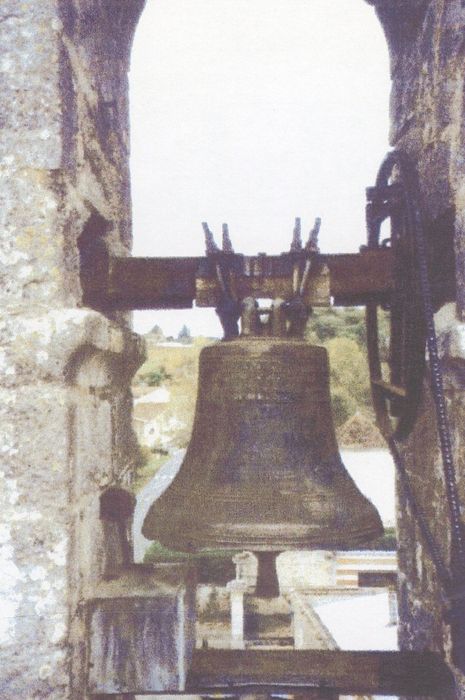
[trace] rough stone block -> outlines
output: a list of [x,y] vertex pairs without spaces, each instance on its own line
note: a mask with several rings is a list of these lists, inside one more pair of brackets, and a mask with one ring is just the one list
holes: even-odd
[[117,580],[102,584],[93,600],[89,602],[88,623],[90,649],[88,683],[89,692],[93,694],[165,692],[183,692],[195,641],[195,594],[192,573],[183,565],[167,565],[156,568],[139,565],[135,565]]

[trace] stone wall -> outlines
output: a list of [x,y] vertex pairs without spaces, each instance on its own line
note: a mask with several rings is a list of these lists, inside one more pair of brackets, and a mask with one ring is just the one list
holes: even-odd
[[[443,249],[455,247],[456,263],[457,305],[450,305],[439,312],[437,318],[445,375],[446,390],[462,504],[465,504],[464,418],[465,356],[463,316],[465,305],[465,139],[464,100],[465,62],[465,4],[459,0],[373,0],[373,4],[384,28],[390,49],[392,78],[391,113],[391,145],[409,153],[419,172],[422,202],[429,230]],[[434,570],[405,499],[399,495],[400,641],[402,648],[445,650],[451,660],[450,633]],[[450,535],[443,477],[431,395],[426,382],[419,420],[404,449],[415,492],[445,557],[449,560]],[[463,686],[463,676],[457,673],[459,684]]]
[[130,423],[131,401],[129,382],[142,359],[143,349],[123,318],[106,309],[85,309],[85,284],[98,244],[120,255],[128,251],[131,242],[128,159],[127,72],[131,38],[144,0],[48,0],[22,2],[3,0],[0,7],[1,75],[0,120],[3,128],[0,154],[1,280],[0,358],[1,390],[0,546],[1,644],[0,696],[6,700],[21,698],[84,698],[85,641],[82,605],[109,567],[108,555],[125,556],[108,546],[109,526],[100,519],[100,496],[109,485],[127,486],[136,452]]

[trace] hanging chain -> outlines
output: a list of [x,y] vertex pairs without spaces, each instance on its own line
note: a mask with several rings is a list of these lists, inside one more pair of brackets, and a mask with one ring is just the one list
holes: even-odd
[[452,579],[444,560],[443,556],[430,529],[422,510],[416,501],[410,479],[406,468],[405,461],[400,451],[395,438],[392,436],[387,439],[388,444],[403,492],[413,516],[416,521],[429,552],[432,561],[436,569],[441,585],[447,597],[452,589]]
[[[405,154],[394,151],[387,156],[380,169],[377,180],[377,186],[387,182],[394,168],[398,168],[407,218],[406,224],[412,236],[417,268],[422,311],[425,326],[426,344],[428,349],[431,379],[431,389],[434,403],[451,527],[452,551],[450,571],[445,563],[442,553],[431,531],[421,507],[417,503],[396,433],[387,429],[386,415],[381,407],[378,420],[389,446],[404,494],[427,547],[443,588],[449,600],[461,599],[464,595],[465,563],[465,548],[455,467],[452,452],[450,429],[447,413],[441,364],[439,357],[434,318],[434,311],[429,278],[426,245],[419,203],[419,189],[415,171]],[[369,226],[369,246],[373,247],[377,245]]]

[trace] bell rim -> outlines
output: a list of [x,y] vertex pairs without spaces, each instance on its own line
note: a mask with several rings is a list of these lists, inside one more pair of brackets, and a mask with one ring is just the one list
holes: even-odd
[[196,552],[222,549],[236,551],[274,551],[278,552],[302,550],[348,550],[358,548],[362,545],[368,544],[384,534],[384,525],[376,512],[370,514],[370,519],[364,526],[362,522],[357,529],[352,529],[343,536],[343,528],[324,533],[319,530],[319,535],[312,537],[311,533],[296,535],[295,530],[287,536],[281,531],[278,542],[276,536],[274,543],[270,538],[269,532],[262,535],[258,534],[252,535],[248,533],[241,537],[236,533],[226,531],[223,522],[217,526],[221,528],[221,536],[215,531],[199,528],[197,533],[191,532],[189,537],[182,536],[178,537],[164,537],[163,532],[153,533],[150,538],[158,541],[165,546],[177,551]]

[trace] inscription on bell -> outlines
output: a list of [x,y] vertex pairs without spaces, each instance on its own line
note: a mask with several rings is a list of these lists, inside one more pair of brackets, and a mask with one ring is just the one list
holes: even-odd
[[296,394],[292,394],[289,392],[278,391],[277,391],[272,394],[270,392],[264,393],[261,392],[255,393],[250,392],[246,394],[232,393],[232,400],[240,402],[243,401],[255,402],[282,403],[291,403],[299,400],[299,396]]

